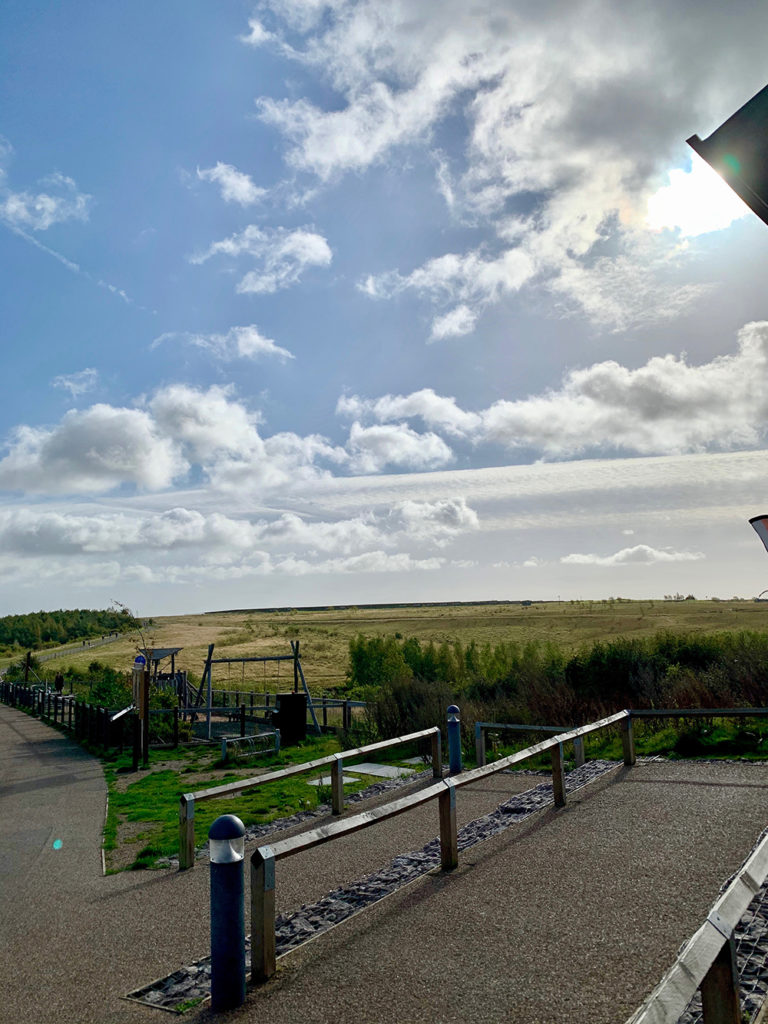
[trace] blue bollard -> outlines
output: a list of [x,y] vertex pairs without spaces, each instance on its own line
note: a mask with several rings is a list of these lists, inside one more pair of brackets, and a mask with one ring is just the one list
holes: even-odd
[[209,829],[210,862],[211,956],[211,1009],[216,1012],[234,1008],[244,1003],[246,987],[245,957],[244,886],[244,825],[238,817],[229,814],[218,817]]
[[460,725],[460,710],[458,706],[452,704],[447,709],[447,727],[449,751],[449,771],[451,775],[461,773],[463,769],[462,760]]

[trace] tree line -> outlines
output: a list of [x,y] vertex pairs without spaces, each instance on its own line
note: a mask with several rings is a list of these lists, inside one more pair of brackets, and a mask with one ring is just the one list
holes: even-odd
[[43,611],[25,614],[0,617],[0,646],[7,648],[38,649],[47,645],[67,643],[133,627],[136,623],[128,610],[107,609],[103,610],[75,609],[69,610]]

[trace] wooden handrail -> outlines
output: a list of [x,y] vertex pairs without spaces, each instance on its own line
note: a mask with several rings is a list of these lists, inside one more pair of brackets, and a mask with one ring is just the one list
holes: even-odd
[[[572,727],[488,722],[477,721],[475,725],[475,749],[477,766],[484,766],[486,762],[486,747],[485,732],[492,729],[498,731],[539,732],[560,733]],[[583,737],[579,737],[574,742],[574,756],[576,767],[582,766],[585,762]]]
[[196,802],[231,795],[255,787],[321,768],[331,766],[332,809],[334,814],[342,813],[344,804],[343,785],[343,763],[347,759],[372,753],[427,737],[432,738],[432,761],[434,778],[442,778],[441,734],[439,728],[435,726],[424,730],[331,755],[248,779],[182,795],[179,807],[179,870],[194,867],[195,856],[194,833],[194,810]]
[[370,826],[435,799],[439,802],[441,865],[445,871],[458,866],[458,834],[456,814],[456,790],[547,750],[552,754],[554,803],[562,807],[566,801],[561,752],[561,744],[617,723],[623,724],[624,760],[626,765],[633,765],[635,760],[630,713],[625,710],[590,724],[558,735],[493,763],[444,780],[423,790],[374,809],[256,849],[251,857],[251,947],[252,981],[257,982],[267,981],[276,971],[275,932],[275,862],[280,859]]
[[685,945],[672,966],[640,1008],[628,1019],[627,1024],[672,1024],[676,1022],[697,990],[701,989],[704,1024],[740,1024],[741,1016],[738,995],[739,982],[735,962],[734,930],[754,897],[768,876],[768,835],[755,849],[725,891],[714,904],[703,924]]

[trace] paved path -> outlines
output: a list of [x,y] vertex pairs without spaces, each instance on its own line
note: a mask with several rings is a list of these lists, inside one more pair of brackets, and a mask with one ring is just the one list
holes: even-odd
[[[768,818],[768,766],[657,763],[619,770],[578,793],[563,811],[549,810],[466,852],[456,873],[428,875],[281,960],[278,975],[267,986],[251,991],[244,1007],[216,1020],[278,1024],[399,1024],[465,1021],[562,1024],[621,1024],[657,981],[680,945],[701,923],[721,884],[748,852]],[[69,1024],[163,1023],[167,1015],[120,999],[128,992],[205,954],[208,949],[208,871],[135,873],[102,878],[98,846],[106,795],[98,764],[61,735],[20,712],[0,705],[0,857],[3,879],[0,926],[4,968],[0,1021]],[[415,848],[436,833],[436,808],[429,806],[277,865],[278,909],[294,907],[385,864],[396,853]],[[530,785],[530,780],[504,774],[458,792],[459,816],[466,821]],[[184,1018],[202,1024],[214,1019],[206,1009]]]

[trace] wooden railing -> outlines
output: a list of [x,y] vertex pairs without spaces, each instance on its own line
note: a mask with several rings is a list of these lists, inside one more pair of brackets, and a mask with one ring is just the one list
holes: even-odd
[[[573,727],[565,726],[548,726],[516,724],[485,722],[475,722],[475,741],[476,763],[478,767],[486,764],[486,731],[490,730],[503,731],[512,731],[532,733],[537,732],[544,732],[556,734],[564,732]],[[579,736],[573,742],[575,763],[578,768],[585,763],[585,758],[583,737]]]
[[636,763],[630,713],[625,710],[583,727],[562,733],[492,763],[441,781],[423,790],[374,809],[256,849],[251,857],[251,948],[252,980],[259,983],[272,976],[276,969],[275,940],[275,864],[277,860],[373,825],[422,805],[434,799],[438,799],[441,859],[441,866],[446,871],[458,866],[458,837],[456,813],[456,790],[547,751],[551,753],[554,801],[557,806],[565,806],[566,798],[562,754],[562,744],[615,724],[622,725],[624,763],[629,766]]
[[195,805],[202,801],[235,794],[262,785],[321,768],[330,767],[331,776],[332,809],[334,814],[341,814],[344,806],[343,781],[343,763],[350,758],[367,755],[420,739],[431,738],[433,774],[437,779],[442,776],[441,732],[437,726],[421,731],[353,749],[252,778],[192,793],[183,794],[180,799],[179,812],[179,870],[193,868],[195,860],[194,819]]
[[672,966],[645,1002],[628,1020],[626,1024],[675,1024],[696,992],[701,989],[703,1024],[740,1024],[742,1018],[739,997],[739,980],[735,957],[734,930],[754,897],[768,876],[768,835],[755,849],[726,890],[714,904],[705,922],[685,945]]

